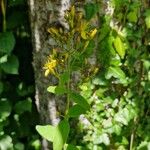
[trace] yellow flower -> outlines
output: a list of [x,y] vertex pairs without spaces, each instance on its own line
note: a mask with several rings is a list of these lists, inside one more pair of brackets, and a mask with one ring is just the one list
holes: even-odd
[[58,75],[56,73],[55,70],[57,64],[57,60],[52,58],[53,57],[49,56],[47,61],[44,65],[43,69],[45,70],[45,76],[49,76],[47,75],[52,74],[56,76]]
[[95,34],[96,36],[97,30],[96,28],[90,32],[90,37],[91,39],[94,38]]
[[47,31],[54,37],[60,38],[61,36],[59,32],[61,32],[61,29],[54,27],[50,27]]

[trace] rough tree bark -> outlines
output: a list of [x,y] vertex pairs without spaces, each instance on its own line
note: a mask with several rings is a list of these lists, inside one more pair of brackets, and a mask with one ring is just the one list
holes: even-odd
[[31,25],[32,38],[33,48],[33,64],[35,75],[36,95],[36,102],[37,108],[40,113],[41,122],[48,123],[50,123],[54,125],[59,121],[57,117],[56,116],[56,109],[55,98],[54,96],[49,94],[46,90],[51,81],[55,85],[57,81],[51,76],[52,77],[46,78],[44,76],[44,71],[42,68],[46,60],[48,55],[50,54],[50,50],[54,47],[55,43],[54,43],[53,39],[51,39],[47,30],[50,26],[51,22],[51,17],[53,10],[53,5],[50,0],[28,0],[30,10],[29,13]]
[[[46,90],[50,82],[56,82],[52,77],[46,78],[44,76],[44,72],[42,69],[42,67],[45,61],[47,56],[48,56],[53,45],[52,41],[49,37],[47,30],[50,25],[50,16],[53,9],[51,8],[53,7],[51,2],[49,1],[51,0],[28,0],[31,26],[32,37],[33,49],[33,63],[35,76],[36,96],[35,94],[36,104],[40,116],[40,120],[41,124],[50,124],[48,123],[55,125],[59,120],[59,118],[57,118],[56,111],[56,103],[54,95],[50,95]],[[42,142],[43,150],[48,150],[48,144],[44,139]]]

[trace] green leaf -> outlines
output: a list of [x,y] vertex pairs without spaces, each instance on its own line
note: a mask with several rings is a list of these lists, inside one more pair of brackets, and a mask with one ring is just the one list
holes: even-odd
[[6,53],[9,54],[13,49],[15,45],[15,40],[14,36],[12,32],[3,32],[5,33],[0,33],[0,52]]
[[8,55],[7,54],[1,57],[0,58],[0,64],[7,62],[8,58]]
[[0,95],[3,91],[3,84],[4,83],[0,82]]
[[96,4],[91,3],[87,3],[84,7],[85,11],[85,16],[86,20],[89,20],[97,13],[98,9],[98,5]]
[[109,35],[110,30],[110,26],[109,26],[105,24],[101,27],[100,32],[101,37],[100,35],[99,37],[99,41],[103,41],[101,40],[105,39],[106,36]]
[[56,128],[50,125],[44,125],[46,126],[38,125],[37,124],[36,129],[40,135],[49,141],[53,142],[54,140],[54,139]]
[[86,110],[89,110],[90,108],[90,106],[83,96],[80,95],[80,94],[72,92],[69,93],[71,99],[76,103]]
[[63,147],[67,139],[70,129],[70,127],[68,121],[64,119],[65,120],[63,120],[55,127],[54,127],[50,125],[43,126],[39,125],[36,126],[36,129],[40,135],[49,141],[53,142],[53,150],[62,150]]
[[146,26],[149,30],[150,26],[150,10],[148,10],[150,9],[146,10],[145,15],[146,16],[145,19]]
[[23,0],[8,0],[8,5],[13,7],[16,6],[25,4],[25,1]]
[[4,120],[10,115],[11,111],[11,106],[7,99],[1,99],[0,102],[0,121],[3,120]]
[[121,110],[117,113],[116,113],[114,117],[115,121],[119,122],[125,125],[128,125],[128,123],[130,120],[130,113],[128,109],[126,108],[125,108]]
[[0,136],[0,150],[13,150],[13,146],[12,139],[9,135],[2,135],[4,136]]
[[86,110],[82,107],[79,105],[74,105],[74,106],[70,108],[68,113],[69,117],[77,117],[82,114],[85,114],[86,112]]
[[114,45],[117,52],[122,59],[123,59],[125,55],[125,51],[126,51],[124,43],[122,41],[119,36],[117,36],[114,41]]
[[63,147],[66,142],[70,129],[70,127],[68,121],[64,119],[64,120],[61,121],[56,128],[55,133],[53,144],[53,150],[62,150]]
[[150,28],[150,16],[148,16],[145,18],[145,22],[148,29]]
[[10,55],[12,56],[8,57],[8,61],[4,63],[1,64],[1,67],[4,71],[5,72],[9,74],[18,74],[19,63],[18,58],[14,55]]
[[76,146],[69,144],[68,145],[66,150],[79,150]]
[[95,46],[95,41],[93,40],[91,40],[88,45],[83,55],[87,57],[88,57],[93,54],[93,50]]
[[100,137],[102,141],[102,143],[106,144],[104,145],[109,145],[110,144],[110,140],[108,134],[104,133],[100,136]]
[[142,141],[137,148],[137,150],[149,150],[150,148],[150,142],[146,141]]
[[49,86],[47,89],[48,92],[55,94],[55,91],[57,86]]
[[64,86],[60,85],[58,85],[55,90],[55,93],[59,95],[62,95],[66,93],[67,91],[67,90]]
[[121,133],[121,126],[120,126],[117,124],[116,123],[113,127],[114,131],[116,134],[116,135],[120,135]]
[[15,150],[24,150],[25,148],[24,144],[23,144],[19,142],[18,143],[14,145]]
[[94,143],[96,145],[97,145],[101,143],[104,143],[107,147],[110,143],[110,140],[108,134],[107,135],[104,131],[103,133],[96,138],[95,136]]
[[127,16],[128,21],[129,19],[129,22],[133,22],[136,23],[138,19],[137,15],[137,11],[133,11],[129,12],[129,14]]
[[55,94],[61,95],[67,92],[63,85],[60,85],[56,86],[49,86],[47,89],[48,92]]
[[18,10],[14,11],[8,16],[7,23],[7,29],[12,29],[21,25],[26,24],[24,23],[28,20],[26,20],[26,16],[25,12],[17,11]]
[[28,99],[21,101],[17,102],[15,106],[14,107],[15,112],[18,112],[16,113],[21,114],[27,111],[31,112],[32,110],[32,101],[29,97]]
[[126,83],[127,82],[125,73],[119,68],[121,67],[109,67],[108,71],[105,76],[107,78],[105,79],[110,79],[112,77],[119,79],[121,83]]
[[60,75],[59,85],[60,83],[60,85],[64,85],[69,79],[69,73],[68,72],[64,72],[64,73]]

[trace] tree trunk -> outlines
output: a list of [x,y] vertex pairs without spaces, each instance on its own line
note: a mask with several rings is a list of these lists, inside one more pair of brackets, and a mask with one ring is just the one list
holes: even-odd
[[[56,114],[56,100],[55,102],[56,97],[54,95],[50,94],[46,91],[47,88],[50,83],[56,83],[55,79],[53,77],[45,78],[44,76],[44,72],[42,69],[42,67],[45,61],[47,56],[48,56],[53,45],[53,43],[47,31],[48,28],[50,24],[50,17],[52,10],[52,5],[50,1],[48,0],[28,0],[30,11],[29,10],[30,15],[31,29],[32,34],[33,52],[33,63],[35,76],[36,96],[35,94],[36,104],[40,116],[40,120],[41,124],[52,124],[54,125],[58,123],[59,119]],[[44,150],[48,150],[48,146],[47,142],[43,139],[42,144]],[[58,98],[57,101],[58,103]]]

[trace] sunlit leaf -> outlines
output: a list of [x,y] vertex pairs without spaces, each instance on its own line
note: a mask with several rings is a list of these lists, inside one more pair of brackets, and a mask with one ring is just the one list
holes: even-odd
[[87,35],[86,31],[82,30],[81,33],[81,37],[86,40],[88,38]]
[[10,115],[11,111],[11,106],[7,99],[1,99],[0,102],[0,120],[4,120]]
[[130,114],[127,108],[125,108],[121,110],[117,113],[116,113],[114,117],[115,121],[122,123],[124,125],[128,125],[128,123],[130,119]]
[[121,82],[126,82],[126,76],[124,72],[118,67],[109,67],[108,72],[107,72],[105,77],[107,78],[105,79],[110,79],[112,77],[119,79]]
[[8,57],[8,61],[4,63],[1,64],[1,67],[6,73],[11,74],[18,74],[19,65],[19,61],[17,57],[14,55],[10,55],[12,56]]
[[4,136],[0,136],[0,150],[13,150],[13,146],[12,139],[9,135],[2,135]]
[[148,29],[150,28],[150,16],[148,16],[145,18],[145,22]]
[[142,141],[137,148],[137,150],[149,150],[150,148],[150,142],[146,141]]
[[57,86],[49,86],[47,89],[47,91],[54,94]]
[[146,10],[145,15],[146,16],[145,19],[146,26],[149,30],[150,26],[150,10],[148,10],[150,9]]
[[56,127],[49,125],[38,125],[37,124],[36,129],[40,135],[49,141],[53,142],[54,140],[55,133],[56,131]]
[[55,130],[55,134],[53,144],[53,150],[62,150],[63,147],[67,139],[70,129],[70,127],[68,121],[64,119],[64,120],[61,121],[58,125]]
[[8,55],[7,54],[1,57],[0,58],[0,64],[7,62],[8,58]]
[[114,41],[114,45],[116,50],[122,59],[124,58],[126,50],[124,43],[122,41],[119,36],[117,36]]
[[137,16],[137,12],[135,11],[130,12],[127,16],[127,19],[131,22],[132,22],[136,23],[138,18]]

